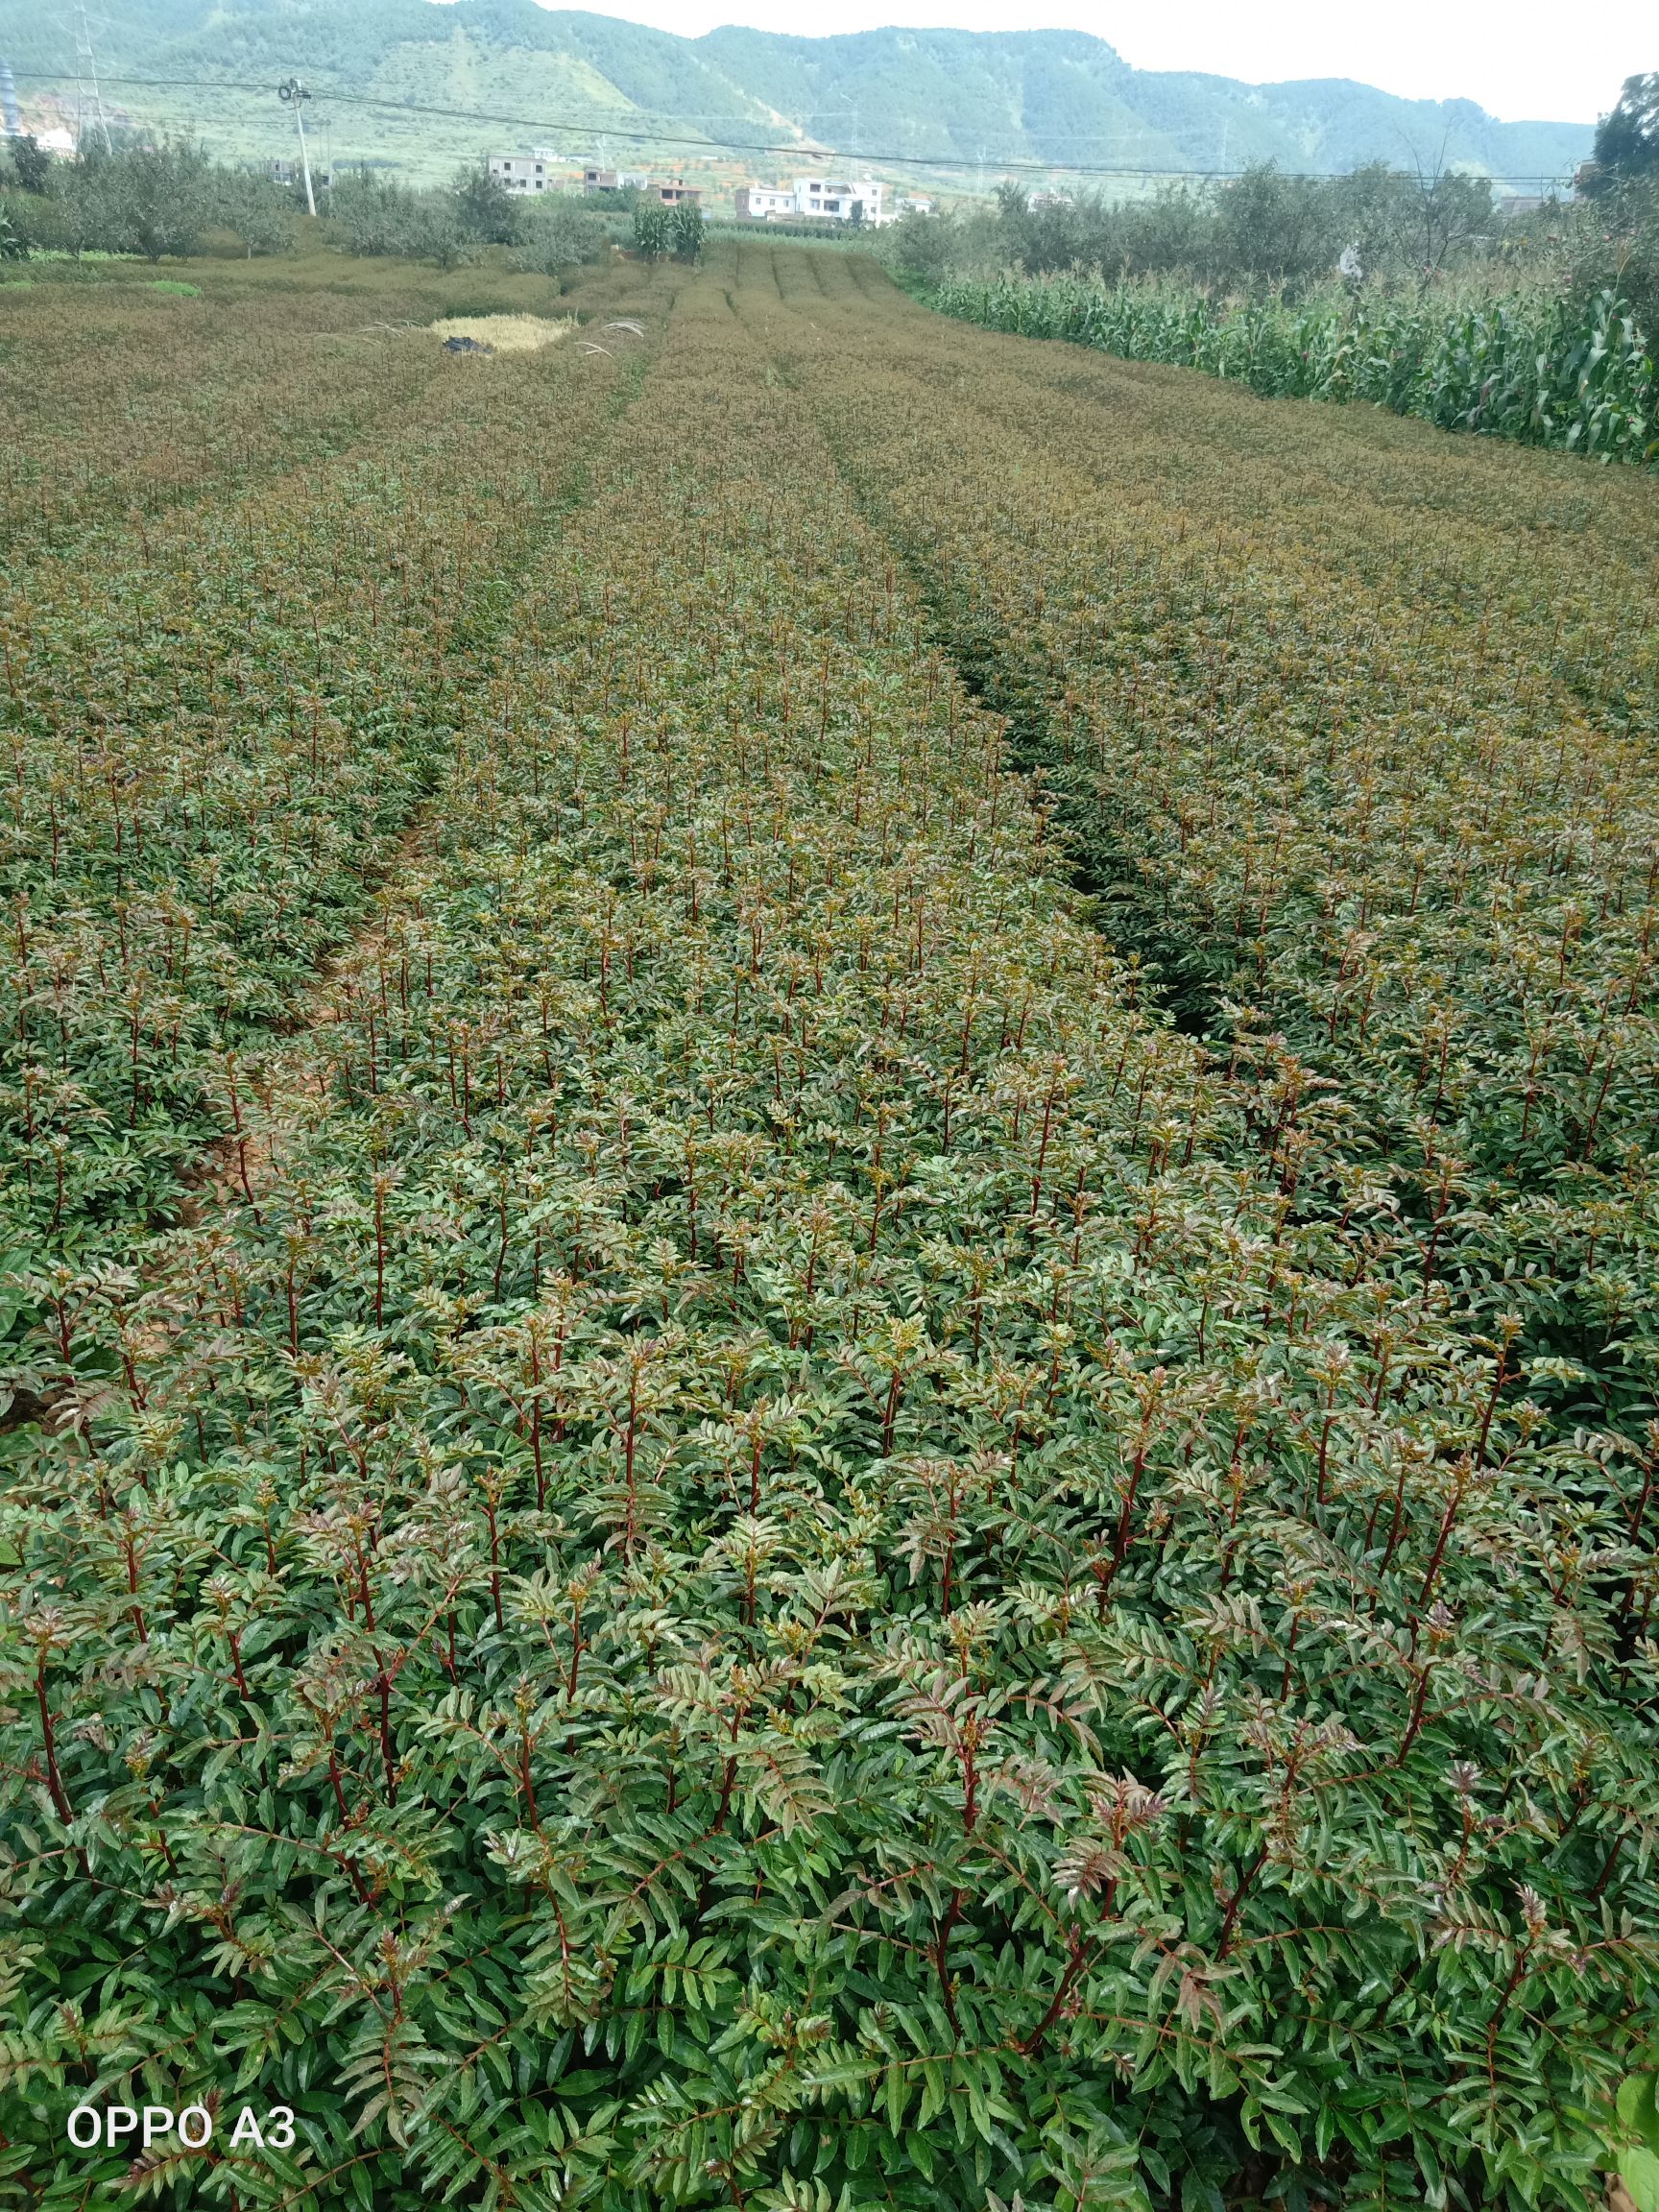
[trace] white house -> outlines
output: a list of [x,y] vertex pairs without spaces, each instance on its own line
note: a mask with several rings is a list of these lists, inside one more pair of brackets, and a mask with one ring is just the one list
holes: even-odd
[[736,213],[742,219],[767,221],[804,219],[847,222],[854,221],[876,228],[892,219],[885,206],[884,186],[874,179],[837,179],[822,176],[797,178],[789,188],[756,186],[741,187],[735,195]]
[[552,188],[551,161],[539,154],[490,156],[488,165],[491,175],[498,180],[508,191],[517,193],[541,192]]
[[884,220],[882,185],[870,178],[855,180],[822,178],[796,178],[794,187],[798,213],[810,217],[845,220],[853,219],[855,206],[861,210],[860,220],[867,225],[879,226]]
[[790,191],[755,185],[738,188],[735,194],[735,208],[738,218],[762,221],[792,216],[796,210],[795,195]]

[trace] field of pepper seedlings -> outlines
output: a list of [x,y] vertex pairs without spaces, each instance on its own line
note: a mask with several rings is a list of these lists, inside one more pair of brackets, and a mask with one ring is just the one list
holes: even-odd
[[588,271],[559,303],[583,328],[545,351],[449,358],[423,325],[488,307],[475,274],[273,287],[202,264],[196,300],[108,280],[36,285],[5,314],[0,729],[6,743],[0,1697],[0,2201],[48,2212],[123,2204],[956,2212],[1593,2206],[1618,2166],[1643,2189],[1659,1967],[1656,884],[1659,880],[1659,484],[1358,408],[1333,412],[932,317],[859,257],[749,240],[712,245],[704,267]]

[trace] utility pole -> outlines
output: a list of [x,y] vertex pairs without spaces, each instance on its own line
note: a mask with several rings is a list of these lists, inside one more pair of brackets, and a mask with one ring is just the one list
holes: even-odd
[[112,151],[108,125],[102,102],[95,57],[84,0],[77,8],[77,68],[80,112],[78,116],[77,150],[84,135],[86,100],[86,85],[90,85],[90,104],[92,118],[103,141],[106,154]]
[[308,212],[314,219],[317,213],[313,191],[303,124],[302,104],[311,95],[297,77],[292,77],[277,87],[279,98],[285,103],[292,105],[296,117]]

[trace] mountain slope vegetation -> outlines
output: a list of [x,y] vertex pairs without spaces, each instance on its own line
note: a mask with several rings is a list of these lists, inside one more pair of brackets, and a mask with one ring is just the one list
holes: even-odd
[[[298,69],[313,83],[339,152],[429,170],[480,149],[469,113],[522,117],[583,156],[605,128],[662,134],[637,151],[661,157],[671,137],[753,144],[800,138],[926,168],[927,156],[972,165],[1021,162],[1179,171],[1274,159],[1288,169],[1335,172],[1368,161],[1429,166],[1444,161],[1515,179],[1557,177],[1590,153],[1589,124],[1496,121],[1471,101],[1410,102],[1349,81],[1315,81],[1255,87],[1219,76],[1136,70],[1104,41],[1080,33],[886,29],[829,37],[791,36],[726,26],[693,40],[597,13],[542,10],[531,0],[373,0],[306,5],[301,0],[149,0],[97,32],[111,96],[138,120],[202,131],[228,152],[277,151],[288,118],[259,87]],[[75,91],[74,38],[63,20],[44,14],[9,35],[11,57],[31,90]],[[447,111],[419,117],[373,100]]]

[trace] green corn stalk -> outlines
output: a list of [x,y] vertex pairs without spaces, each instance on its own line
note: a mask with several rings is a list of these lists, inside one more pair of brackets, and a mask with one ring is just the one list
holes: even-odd
[[1431,302],[1330,301],[1295,309],[1275,299],[1229,304],[1131,283],[1113,285],[1067,276],[1027,279],[1005,276],[993,281],[949,280],[930,296],[940,311],[1010,334],[1074,342],[1124,358],[1194,368],[1267,396],[1368,402],[1448,428],[1638,465],[1659,460],[1659,375],[1652,351],[1628,304],[1605,291],[1587,312],[1516,300],[1452,311]]

